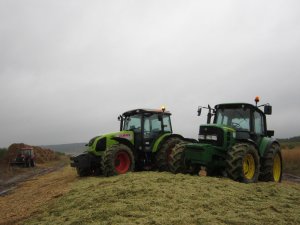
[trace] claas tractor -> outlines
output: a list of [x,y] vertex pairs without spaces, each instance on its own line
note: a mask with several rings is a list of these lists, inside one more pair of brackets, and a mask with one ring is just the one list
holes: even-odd
[[99,136],[92,138],[87,145],[86,152],[76,157],[71,158],[72,161],[71,166],[76,168],[79,176],[98,175],[111,176],[125,173],[131,171],[158,169],[160,171],[167,171],[169,166],[168,162],[171,149],[177,144],[185,139],[180,135],[172,133],[172,127],[170,118],[171,114],[162,107],[162,109],[136,109],[128,111],[119,116],[118,119],[120,122],[120,131]]
[[[198,107],[198,115],[200,115],[203,108],[208,109],[207,124],[200,126],[198,143],[180,143],[174,147],[170,156],[170,170],[174,173],[199,173],[199,175],[226,176],[236,181],[247,183],[257,182],[258,180],[280,182],[282,177],[282,159],[280,146],[277,140],[273,137],[275,132],[267,129],[266,115],[271,115],[272,111],[272,107],[268,104],[257,106],[260,98],[256,97],[256,105],[244,103],[218,104],[213,108],[209,107]],[[264,112],[259,108],[264,107]]]

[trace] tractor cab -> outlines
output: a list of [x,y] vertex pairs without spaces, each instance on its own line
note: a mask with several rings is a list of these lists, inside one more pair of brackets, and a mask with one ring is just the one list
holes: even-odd
[[125,112],[122,116],[119,116],[119,120],[121,121],[120,130],[123,131],[132,131],[134,134],[135,145],[135,149],[138,149],[147,152],[152,152],[152,147],[155,141],[162,135],[166,133],[172,133],[172,129],[170,117],[171,113],[167,111],[165,111],[163,107],[161,110],[147,109],[137,109]]
[[[274,131],[267,130],[266,115],[272,115],[272,107],[268,104],[263,105],[259,106],[246,103],[225,103],[223,104],[219,104],[212,108],[210,106],[206,107],[198,107],[198,115],[200,115],[203,108],[208,109],[207,120],[207,125],[201,125],[199,132],[199,141],[205,144],[208,140],[208,143],[212,144],[214,140],[220,142],[219,144],[222,145],[221,141],[222,137],[222,130],[228,128],[233,130],[233,138],[236,140],[252,140],[258,145],[263,137],[271,137],[274,135]],[[259,108],[264,106],[264,112]],[[210,133],[214,134],[216,135],[210,135]],[[256,100],[256,104],[257,102],[260,100]]]
[[218,125],[222,125],[233,128],[236,132],[236,140],[250,139],[257,143],[259,143],[262,137],[270,137],[274,135],[274,131],[268,131],[267,128],[266,118],[266,114],[271,114],[270,106],[266,104],[264,112],[263,112],[256,106],[250,104],[244,103],[234,103],[230,104],[220,104],[215,106],[214,118],[213,123]]

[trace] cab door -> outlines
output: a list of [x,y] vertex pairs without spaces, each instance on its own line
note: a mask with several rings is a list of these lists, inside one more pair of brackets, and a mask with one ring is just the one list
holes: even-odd
[[144,117],[144,148],[146,152],[151,152],[152,150],[152,146],[155,140],[161,135],[162,131],[162,120],[159,116],[158,114],[145,114]]
[[265,118],[262,113],[258,112],[259,111],[254,111],[253,114],[253,129],[252,138],[259,147],[259,145],[262,139],[265,135]]

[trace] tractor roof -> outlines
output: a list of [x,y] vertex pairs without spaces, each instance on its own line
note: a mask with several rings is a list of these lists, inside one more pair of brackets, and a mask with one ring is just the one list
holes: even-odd
[[164,111],[164,112],[160,109],[134,109],[123,113],[123,116],[129,116],[137,114],[149,113],[160,114],[164,113],[165,114],[170,115],[172,114],[168,111]]
[[233,108],[238,107],[242,105],[246,106],[247,108],[251,108],[255,110],[260,111],[263,113],[261,110],[262,109],[260,109],[254,105],[247,103],[221,103],[223,104],[219,104],[215,106],[215,109],[222,108]]

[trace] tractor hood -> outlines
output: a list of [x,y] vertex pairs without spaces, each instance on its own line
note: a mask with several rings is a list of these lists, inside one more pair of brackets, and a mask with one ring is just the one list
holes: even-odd
[[95,155],[99,156],[103,155],[102,154],[106,149],[106,148],[111,146],[115,144],[118,144],[120,139],[124,140],[125,139],[131,143],[133,144],[134,142],[134,135],[133,131],[119,131],[121,132],[110,133],[95,137],[90,140],[86,151]]
[[205,144],[210,144],[212,145],[221,147],[228,144],[228,141],[233,139],[235,137],[236,133],[236,131],[232,128],[227,126],[214,124],[205,124],[207,125],[202,125],[200,126],[199,135],[199,142]]

